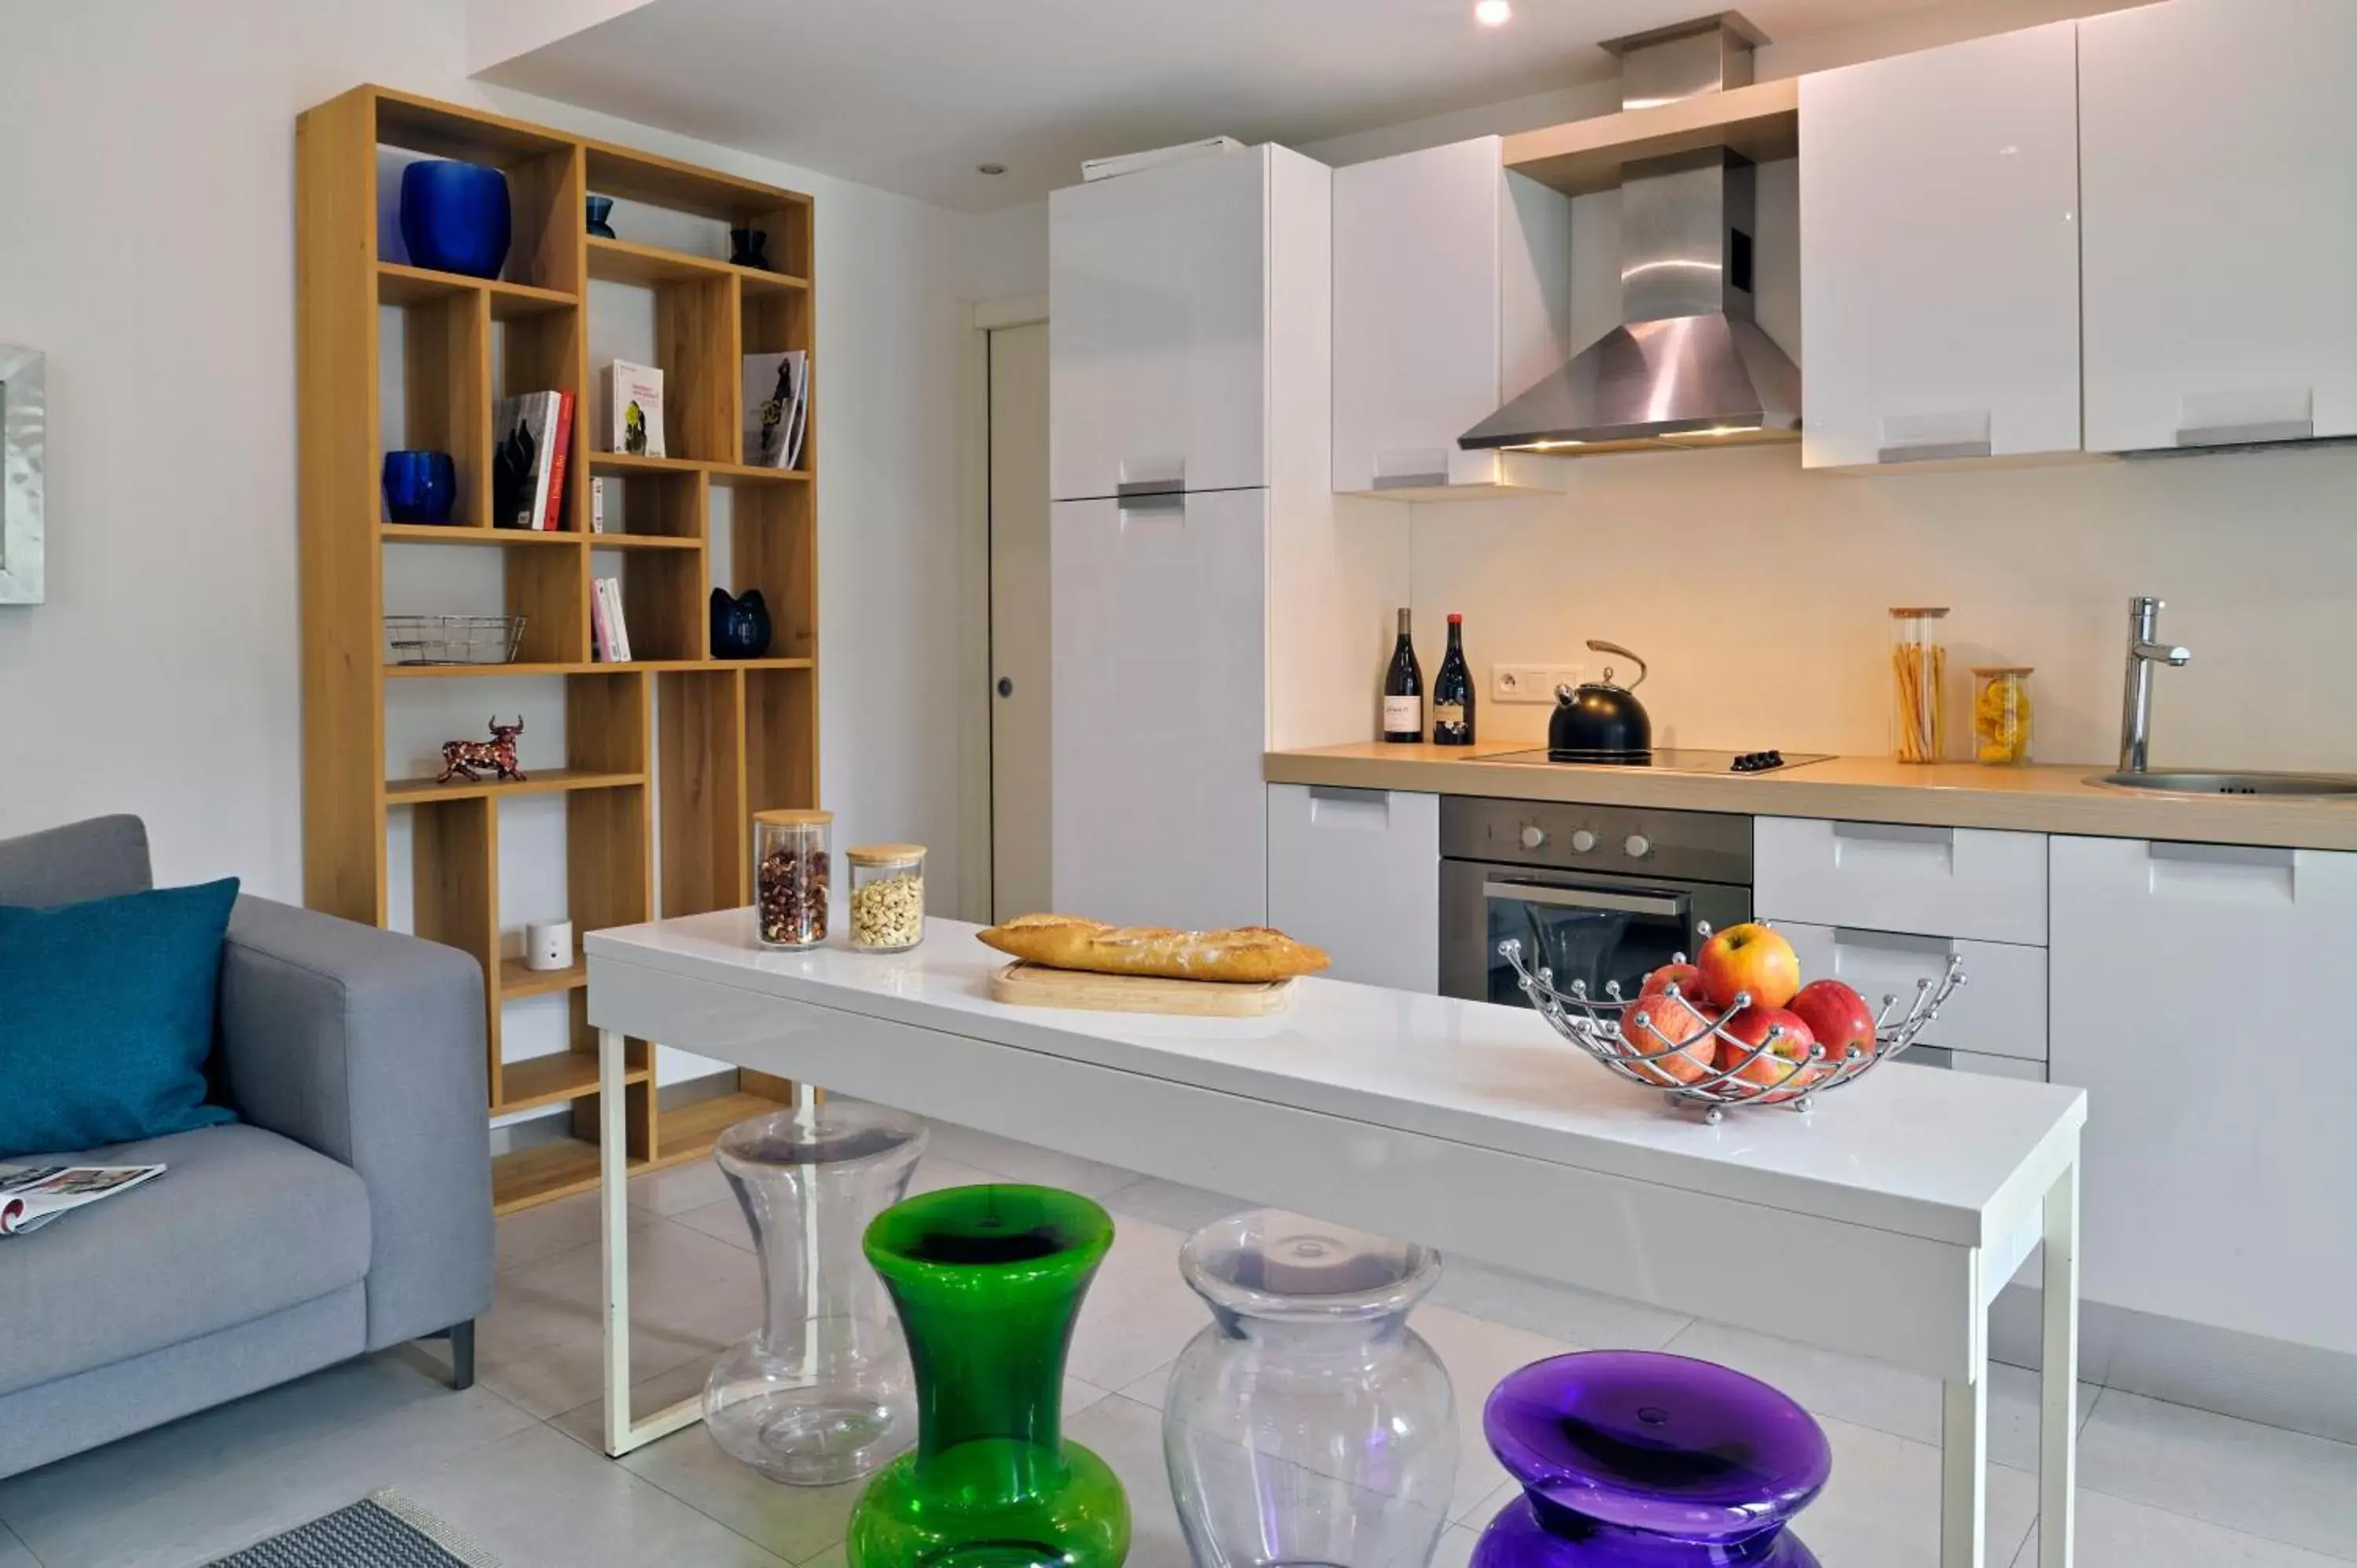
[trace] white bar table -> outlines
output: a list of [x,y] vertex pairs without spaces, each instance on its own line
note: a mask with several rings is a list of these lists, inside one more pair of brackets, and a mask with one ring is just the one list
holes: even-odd
[[695,1402],[634,1422],[630,1390],[623,1040],[632,1036],[1139,1172],[1406,1239],[1555,1281],[1924,1371],[1943,1380],[1943,1568],[1985,1568],[1987,1305],[2037,1243],[2045,1243],[2040,1568],[2072,1563],[2078,1304],[2077,1169],[2085,1104],[2082,1090],[1897,1064],[1833,1095],[1808,1114],[1758,1108],[1710,1126],[1597,1068],[1529,1011],[1313,979],[1299,982],[1292,1010],[1264,1020],[1184,1018],[1011,1007],[987,999],[986,975],[1003,961],[964,923],[931,919],[923,945],[903,955],[860,954],[837,939],[808,953],[764,950],[744,909],[593,933],[587,938],[589,1021],[600,1031],[608,1453],[619,1455],[697,1420]]

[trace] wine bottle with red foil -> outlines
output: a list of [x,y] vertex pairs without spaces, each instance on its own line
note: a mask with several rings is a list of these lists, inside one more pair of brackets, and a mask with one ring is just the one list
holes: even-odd
[[1386,743],[1416,744],[1424,740],[1423,712],[1424,682],[1411,638],[1411,612],[1406,607],[1398,610],[1398,639],[1383,681],[1382,704],[1382,737]]
[[1444,660],[1435,678],[1432,694],[1432,743],[1437,746],[1469,746],[1474,742],[1475,692],[1462,648],[1462,615],[1451,612],[1448,617],[1448,645]]

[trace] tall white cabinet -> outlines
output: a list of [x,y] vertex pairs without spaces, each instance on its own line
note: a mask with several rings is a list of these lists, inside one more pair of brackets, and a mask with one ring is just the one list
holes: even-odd
[[[1127,923],[1212,928],[1267,919],[1267,830],[1260,761],[1265,749],[1368,738],[1391,613],[1406,592],[1406,537],[1403,508],[1339,501],[1330,489],[1332,325],[1331,170],[1285,148],[1266,146],[1198,157],[1055,192],[1050,204],[1051,637],[1053,901],[1060,910]],[[1355,504],[1379,515],[1343,523],[1336,510]]]
[[2083,210],[2086,443],[2090,450],[2126,451],[2357,434],[2357,5],[2340,0],[2174,0],[2080,22]]
[[2058,836],[2050,842],[2050,1079],[2090,1091],[2083,1174],[2084,1294],[2093,1302],[2357,1355],[2357,1259],[2350,1211],[2357,1186],[2357,1079],[2346,1071],[2345,950],[2357,924],[2357,854]]
[[2078,25],[2068,21],[1804,76],[1801,83],[1802,289],[1806,354],[1803,466],[1857,469],[1912,461],[2030,456],[2081,449]]
[[1570,354],[1570,203],[1568,198],[1504,168],[1501,138],[1489,136],[1339,168],[1333,173],[1334,489],[1405,499],[1442,499],[1558,485],[1554,461],[1522,454],[1462,451],[1457,438],[1567,360]]

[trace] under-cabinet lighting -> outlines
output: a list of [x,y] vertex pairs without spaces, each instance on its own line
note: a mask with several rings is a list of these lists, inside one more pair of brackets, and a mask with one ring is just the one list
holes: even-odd
[[1474,11],[1477,20],[1484,26],[1494,27],[1502,26],[1511,21],[1513,14],[1510,0],[1479,0]]

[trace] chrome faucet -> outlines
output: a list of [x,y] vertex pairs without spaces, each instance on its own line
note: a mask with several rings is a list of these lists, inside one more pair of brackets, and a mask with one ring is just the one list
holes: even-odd
[[2157,596],[2140,596],[2130,600],[2131,628],[2125,688],[2119,770],[2129,775],[2147,771],[2153,667],[2158,662],[2181,668],[2192,659],[2190,650],[2156,641],[2158,615],[2166,604]]

